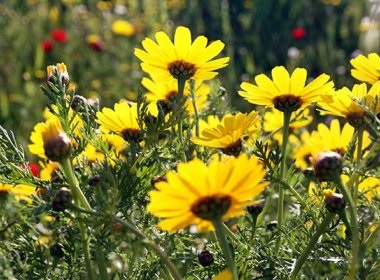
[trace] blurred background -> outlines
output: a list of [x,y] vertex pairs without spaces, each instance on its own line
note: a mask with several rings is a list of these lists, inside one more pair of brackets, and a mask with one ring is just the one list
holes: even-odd
[[46,81],[46,65],[63,62],[67,65],[76,94],[99,98],[101,106],[111,106],[122,97],[134,101],[137,93],[141,90],[140,80],[144,75],[139,66],[139,61],[133,54],[134,48],[141,48],[141,41],[147,36],[153,38],[155,32],[163,30],[171,36],[178,25],[190,27],[194,39],[197,35],[205,35],[211,40],[222,40],[226,45],[223,55],[231,56],[230,65],[222,70],[218,77],[221,86],[225,88],[232,108],[244,111],[249,110],[248,104],[236,95],[242,81],[251,81],[256,74],[269,73],[274,66],[283,65],[292,70],[296,67],[305,67],[312,78],[323,72],[331,75],[337,87],[350,86],[355,82],[351,77],[349,60],[361,53],[378,52],[380,33],[379,24],[380,0],[221,0],[215,1],[193,0],[126,0],[122,1],[70,0],[8,0],[0,2],[0,124],[6,128],[14,130],[21,143],[27,143],[32,129],[36,122],[42,120],[42,112],[47,102],[39,86]]

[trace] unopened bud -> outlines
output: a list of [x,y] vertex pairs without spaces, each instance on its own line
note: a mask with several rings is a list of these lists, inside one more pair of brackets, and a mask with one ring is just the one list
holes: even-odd
[[337,213],[341,211],[345,208],[345,202],[344,198],[342,194],[336,193],[329,189],[324,191],[325,200],[325,204],[328,211],[333,213]]
[[57,192],[52,202],[52,209],[55,211],[59,211],[59,212],[63,211],[69,207],[71,205],[73,197],[72,196],[71,190],[65,187],[61,187]]
[[53,120],[46,122],[45,130],[42,134],[44,151],[45,151],[45,156],[49,159],[53,161],[60,161],[70,156],[72,152],[72,144],[70,139],[62,129],[59,123],[57,123]]
[[74,95],[71,102],[70,106],[74,111],[78,112],[82,112],[87,104],[87,99],[80,95]]
[[338,153],[330,151],[329,152],[321,153],[318,157],[314,163],[314,168],[317,179],[321,182],[329,181],[333,181],[336,176],[339,176],[343,168],[343,160],[342,156]]
[[60,243],[56,243],[51,246],[50,247],[50,253],[52,257],[56,258],[60,258],[64,257],[64,252],[63,248],[64,248],[62,244]]
[[262,211],[264,207],[265,203],[265,200],[260,200],[262,201],[259,201],[254,204],[247,206],[247,210],[253,217],[257,217]]
[[198,254],[198,260],[200,264],[204,267],[207,267],[213,264],[214,262],[214,258],[213,254],[209,251],[207,250],[203,250],[202,252]]

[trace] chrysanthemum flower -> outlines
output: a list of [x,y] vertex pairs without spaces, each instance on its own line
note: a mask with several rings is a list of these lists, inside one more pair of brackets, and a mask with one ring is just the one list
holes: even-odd
[[[339,153],[341,156],[345,156],[348,148],[354,136],[355,129],[347,123],[342,128],[338,120],[335,119],[331,122],[330,127],[322,123],[319,124],[317,130],[311,132],[311,134],[304,132],[301,137],[302,141],[302,145],[295,150],[294,156],[296,160],[296,165],[304,170],[309,166],[311,161],[317,157],[321,152],[332,151]],[[363,132],[363,149],[370,145],[371,141],[368,132]]]
[[265,189],[268,183],[261,182],[265,175],[265,172],[257,159],[253,157],[249,158],[244,153],[237,158],[229,157],[222,160],[214,160],[208,166],[199,159],[195,159],[187,163],[181,163],[178,165],[177,172],[169,171],[166,176],[167,181],[162,181],[155,184],[156,190],[150,191],[150,202],[147,208],[149,212],[156,216],[165,219],[158,223],[159,228],[170,232],[174,232],[192,225],[196,225],[199,230],[204,231],[214,230],[212,219],[218,219],[227,220],[231,218],[243,215],[247,206]]
[[358,80],[362,82],[366,82],[370,84],[373,84],[379,81],[380,81],[380,58],[378,54],[374,53],[370,53],[367,57],[363,55],[360,55],[350,60],[351,65],[355,68],[351,70],[351,75]]
[[14,195],[17,200],[24,200],[28,202],[29,203],[33,202],[32,201],[31,195],[36,194],[36,188],[37,187],[28,185],[20,184],[16,185],[6,184],[0,183],[0,197],[6,195],[10,194]]
[[[79,138],[82,138],[82,133],[81,131],[83,128],[84,123],[83,122],[79,115],[77,114],[70,108],[68,112],[68,116],[66,117],[70,120],[70,124],[69,126],[72,134]],[[50,108],[46,108],[43,112],[43,117],[46,121],[50,119],[55,119],[56,122],[60,122],[59,118],[48,109]],[[58,113],[58,108],[56,105],[52,105],[51,108],[54,112]]]
[[341,89],[323,96],[322,101],[318,103],[322,115],[333,115],[343,117],[354,127],[357,128],[361,127],[365,125],[368,114],[363,106],[374,113],[380,113],[380,103],[376,104],[376,99],[380,97],[380,83],[374,84],[367,93],[367,85],[363,83],[364,84],[357,84],[353,86],[352,91],[345,87]]
[[111,29],[114,34],[122,36],[130,36],[134,34],[135,32],[135,26],[128,21],[124,20],[117,20],[113,22]]
[[359,183],[358,188],[360,191],[365,197],[367,199],[370,201],[372,201],[374,199],[380,199],[380,179],[377,177],[368,177]]
[[31,134],[30,139],[32,143],[28,146],[31,153],[37,155],[42,158],[47,158],[53,161],[59,161],[71,155],[72,149],[72,145],[71,141],[63,130],[61,124],[58,119],[53,118],[42,123],[38,123],[34,128],[34,130]]
[[211,122],[209,126],[204,127],[200,132],[200,136],[191,138],[192,142],[198,145],[222,149],[223,152],[227,154],[234,155],[239,154],[242,146],[242,139],[247,136],[250,136],[256,133],[260,124],[260,119],[259,115],[256,111],[252,111],[250,114],[237,113],[236,115],[226,114],[219,122],[215,123],[215,119]]
[[244,82],[240,85],[243,91],[239,91],[239,94],[252,104],[268,106],[269,107],[273,107],[283,112],[288,111],[292,112],[307,107],[312,103],[320,100],[320,96],[332,90],[334,86],[333,82],[328,82],[330,77],[324,73],[305,86],[307,75],[306,69],[302,68],[296,68],[291,76],[287,70],[282,66],[278,66],[272,69],[272,80],[264,74],[257,75],[255,78],[256,85]]
[[40,174],[40,178],[45,181],[55,180],[54,179],[55,176],[56,178],[56,174],[59,169],[59,164],[56,162],[48,161],[50,162],[40,162],[41,168]]
[[[146,93],[147,101],[151,103],[158,103],[168,111],[171,111],[172,104],[176,99],[178,92],[178,85],[177,81],[173,77],[168,83],[164,83],[160,82],[147,78],[143,78],[141,84],[150,92]],[[200,82],[196,82],[194,86],[195,103],[198,111],[200,111],[207,106],[207,97],[210,92],[210,88],[205,84]],[[194,114],[194,109],[191,98],[190,93],[190,86],[187,82],[184,91],[184,96],[187,97],[185,104],[186,111],[190,114]]]
[[143,50],[136,48],[134,54],[142,61],[141,66],[143,70],[160,81],[164,83],[172,78],[186,80],[193,78],[197,80],[206,80],[211,79],[217,75],[216,70],[225,67],[229,61],[228,57],[211,60],[215,57],[223,50],[224,44],[219,40],[213,42],[207,47],[208,39],[203,36],[198,36],[192,43],[191,33],[188,28],[181,26],[176,29],[174,37],[174,44],[164,32],[158,32],[155,34],[156,42],[151,39],[147,38],[142,42]]
[[142,140],[142,129],[138,123],[138,115],[137,106],[136,102],[131,105],[124,101],[119,102],[114,105],[114,110],[108,108],[104,108],[101,112],[97,112],[96,116],[97,116],[96,122],[100,123],[100,129],[111,131],[123,137],[126,141],[133,142],[138,142]]

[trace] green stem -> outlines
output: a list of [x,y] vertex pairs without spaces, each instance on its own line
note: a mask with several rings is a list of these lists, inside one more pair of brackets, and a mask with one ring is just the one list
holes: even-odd
[[224,255],[227,265],[229,269],[233,274],[234,280],[238,280],[238,278],[236,266],[234,260],[233,254],[231,250],[230,245],[227,241],[222,220],[220,218],[216,218],[212,220],[212,221],[215,228],[215,233],[216,235]]
[[196,104],[195,89],[195,80],[192,79],[189,81],[190,85],[190,93],[192,101],[192,103],[194,111],[194,117],[196,132],[196,137],[199,137],[199,118]]
[[[73,171],[70,158],[66,158],[60,162],[61,168],[70,186],[71,192],[72,190],[75,205],[79,207],[82,206],[87,210],[91,211],[92,209],[80,187],[77,179]],[[90,280],[93,279],[92,270],[91,258],[90,251],[90,242],[87,232],[85,224],[79,219],[78,221],[81,234],[82,246],[84,253],[86,265],[87,273]],[[104,253],[100,247],[98,243],[95,246],[97,257],[97,261],[100,275],[102,279],[108,279],[107,269],[105,259]]]
[[328,213],[323,220],[310,240],[307,246],[303,251],[301,255],[298,259],[296,263],[295,267],[291,274],[290,279],[291,280],[296,279],[297,276],[300,270],[307,259],[310,253],[317,243],[320,236],[324,233],[326,229],[332,221],[335,215],[335,213]]
[[347,279],[355,280],[359,265],[359,250],[360,250],[358,226],[357,215],[357,211],[355,203],[347,187],[341,179],[339,175],[336,175],[334,179],[337,184],[339,189],[343,195],[348,204],[348,209],[350,214],[350,218],[352,238],[352,255],[351,262],[349,266],[349,275]]
[[363,245],[366,251],[369,252],[376,243],[379,243],[380,237],[380,225],[378,224],[375,230],[368,236]]
[[[359,168],[361,162],[362,156],[363,137],[364,132],[363,128],[359,128],[357,131],[357,142],[358,140],[357,147],[357,156],[356,160],[357,168]],[[356,180],[354,184],[353,191],[352,190],[353,196],[353,201],[355,205],[355,207],[357,206],[358,194],[358,180]]]
[[[291,115],[292,111],[286,110],[283,113],[283,134],[281,152],[280,176],[281,179],[284,179],[285,174],[286,170],[286,155],[287,145],[289,134],[289,127]],[[278,222],[278,229],[280,230],[276,245],[277,252],[281,244],[281,230],[283,225],[284,209],[284,189],[283,187],[280,183],[278,186],[278,192],[279,196],[278,201],[277,218]]]
[[[176,103],[175,110],[180,110],[183,109],[177,106],[183,104],[184,96],[184,92],[186,81],[186,80],[182,78],[178,78],[177,80],[178,84],[178,91],[177,98],[178,96]],[[182,118],[181,118],[178,124],[178,133],[181,143],[183,142],[183,125]],[[182,149],[181,156],[182,163],[183,162],[187,162],[185,153]]]
[[[141,232],[133,225],[127,221],[119,218],[112,215],[111,215],[107,218],[110,218],[116,222],[120,223],[122,225],[130,231],[139,238],[144,241],[145,244],[150,247],[165,265],[168,269],[175,280],[182,280],[182,278],[180,274],[175,266],[170,260],[164,251],[152,240],[148,238],[145,234]],[[92,212],[92,214],[98,215],[98,213]]]

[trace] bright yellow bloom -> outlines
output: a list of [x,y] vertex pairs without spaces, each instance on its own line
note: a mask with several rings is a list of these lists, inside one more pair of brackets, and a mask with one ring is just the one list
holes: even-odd
[[358,188],[369,201],[371,201],[374,199],[380,199],[380,178],[374,177],[368,177],[359,183]]
[[127,141],[138,142],[142,140],[142,130],[138,123],[138,110],[136,102],[131,105],[124,101],[119,102],[114,105],[114,110],[108,108],[104,108],[101,112],[97,112],[96,116],[97,116],[96,122],[100,124],[100,129],[104,131],[111,131],[118,134],[123,137]]
[[380,58],[378,54],[374,53],[370,53],[367,57],[363,55],[360,55],[350,60],[351,65],[355,68],[351,70],[351,75],[358,80],[362,82],[366,82],[370,84],[374,84],[379,81],[380,81]]
[[[355,129],[347,123],[342,128],[338,120],[334,119],[329,126],[322,123],[319,124],[317,130],[310,133],[304,132],[301,137],[302,141],[302,146],[295,149],[294,157],[296,160],[296,166],[306,170],[312,160],[317,158],[318,154],[328,151],[333,151],[338,153],[343,156],[345,155],[350,144],[354,136]],[[363,149],[370,145],[371,141],[368,133],[365,131],[363,134]],[[356,156],[356,151],[353,155]]]
[[[79,115],[70,108],[68,112],[68,114],[67,118],[70,119],[70,128],[71,132],[69,133],[73,133],[76,137],[81,138],[82,138],[82,134],[81,131],[83,128],[84,123],[83,122]],[[60,122],[59,118],[48,109],[50,108],[46,108],[43,112],[43,116],[46,121],[50,119],[55,119],[55,121]],[[52,105],[51,108],[54,112],[58,113],[58,109],[56,105]]]
[[220,272],[211,279],[213,280],[233,280],[233,275],[231,271],[227,269],[224,270]]
[[198,36],[192,43],[191,33],[188,28],[181,26],[176,29],[174,37],[174,44],[167,35],[163,31],[155,33],[156,42],[149,38],[144,39],[142,43],[144,50],[136,48],[134,54],[142,61],[141,66],[143,70],[148,73],[157,80],[165,83],[173,78],[185,80],[192,78],[199,80],[206,80],[211,79],[217,75],[216,70],[226,66],[230,58],[226,57],[213,60],[222,50],[225,45],[219,40],[213,42],[207,47],[208,39],[203,36]]
[[20,184],[16,185],[6,184],[0,183],[0,196],[4,195],[5,194],[13,194],[18,201],[20,200],[24,200],[28,202],[29,203],[33,202],[32,201],[31,195],[36,194],[36,188],[37,187],[28,185]]
[[129,22],[125,20],[118,20],[114,21],[111,28],[113,33],[117,35],[126,36],[130,36],[134,34],[135,32],[135,27]]
[[[173,100],[175,102],[178,91],[178,85],[177,80],[173,79],[166,83],[164,83],[147,78],[143,78],[141,84],[150,92],[146,93],[146,97],[148,102],[153,103],[161,102],[161,106],[167,107],[165,109],[171,111]],[[196,82],[194,86],[194,91],[195,101],[197,108],[198,112],[207,107],[207,99],[210,92],[210,87],[204,83]],[[189,114],[194,114],[194,109],[190,93],[190,86],[188,82],[187,82],[185,87],[184,94],[186,98],[185,106],[186,110]],[[154,113],[156,112],[152,112],[153,115],[158,115]]]
[[261,194],[268,184],[261,182],[265,176],[265,172],[257,159],[253,157],[249,158],[244,153],[237,158],[232,157],[224,158],[224,160],[213,160],[208,166],[199,159],[195,159],[186,163],[181,163],[178,165],[177,172],[169,171],[166,176],[167,180],[156,183],[156,190],[150,191],[150,202],[147,208],[149,212],[163,220],[159,222],[158,227],[169,232],[174,232],[195,224],[200,231],[209,231],[214,229],[211,219],[216,216],[220,217],[225,220],[245,214],[245,207],[251,204],[256,197]]
[[200,136],[191,138],[192,142],[198,145],[222,149],[225,154],[238,154],[241,149],[242,139],[247,136],[251,136],[257,132],[260,124],[260,117],[257,111],[253,111],[247,115],[239,112],[235,115],[230,114],[226,114],[221,120],[211,119],[211,123],[200,131]]
[[41,168],[40,174],[40,178],[45,181],[48,181],[53,180],[56,174],[59,169],[59,163],[50,161],[46,163],[40,162]]
[[320,100],[320,96],[332,90],[334,86],[333,82],[328,82],[330,77],[324,73],[305,86],[307,75],[306,69],[302,68],[296,68],[291,76],[287,70],[282,66],[278,66],[272,69],[272,80],[267,76],[263,74],[257,75],[255,78],[256,86],[250,83],[244,82],[240,85],[243,91],[239,91],[239,94],[252,104],[268,106],[273,107],[281,111],[295,111],[307,107],[312,103]]
[[352,91],[345,87],[341,89],[323,96],[322,97],[322,101],[318,103],[322,115],[333,115],[343,117],[353,126],[356,128],[360,127],[364,125],[368,114],[361,104],[367,107],[367,109],[375,113],[380,113],[380,103],[376,104],[376,99],[380,97],[380,83],[374,84],[367,93],[367,85],[363,83],[361,84],[357,84],[353,86]]
[[72,145],[71,141],[63,130],[61,124],[57,118],[52,118],[45,122],[39,123],[34,127],[34,130],[31,134],[30,139],[32,144],[28,145],[29,151],[33,154],[37,155],[42,158],[46,159],[47,158],[53,161],[59,161],[71,155],[72,149]]

